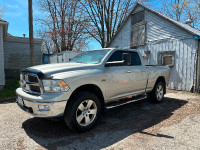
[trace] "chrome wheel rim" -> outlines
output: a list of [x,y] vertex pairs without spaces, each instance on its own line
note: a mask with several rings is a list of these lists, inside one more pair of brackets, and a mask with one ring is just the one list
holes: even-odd
[[93,122],[96,116],[97,112],[97,107],[96,103],[92,100],[86,100],[82,102],[81,103],[78,107],[76,113],[76,119],[79,125],[83,126],[87,126]]
[[157,100],[160,101],[162,100],[164,92],[163,87],[164,86],[160,85],[158,87],[157,85],[156,94]]

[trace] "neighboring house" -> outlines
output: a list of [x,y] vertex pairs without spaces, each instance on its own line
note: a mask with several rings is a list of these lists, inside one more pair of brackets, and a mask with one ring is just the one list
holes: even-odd
[[[19,78],[19,71],[30,66],[30,55],[29,38],[13,36],[7,33],[8,26],[8,22],[4,21],[5,20],[0,19],[0,85],[4,85],[5,83],[5,77],[8,78]],[[41,50],[42,40],[40,39],[34,39],[34,45],[35,65],[38,65],[42,63],[42,54]]]
[[170,66],[171,75],[168,88],[171,89],[180,90],[195,91],[193,90],[199,91],[200,89],[199,85],[200,81],[200,31],[188,25],[174,20],[145,6],[139,3],[138,2],[125,21],[115,34],[110,43],[108,43],[107,47],[130,48],[134,48],[141,52],[145,61],[146,65],[166,65]]
[[0,19],[0,86],[5,85],[5,80],[4,65],[4,58],[3,43],[3,38],[6,37],[7,33],[8,22],[4,21],[5,20]]

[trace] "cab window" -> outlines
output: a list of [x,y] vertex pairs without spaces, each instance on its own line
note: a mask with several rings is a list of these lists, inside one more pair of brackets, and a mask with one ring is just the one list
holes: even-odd
[[139,56],[138,53],[134,52],[126,51],[117,51],[113,53],[110,57],[107,62],[120,61],[124,60],[123,59],[123,53],[130,53],[131,55],[131,63],[132,61],[131,65],[133,66],[136,66],[141,65],[141,61]]

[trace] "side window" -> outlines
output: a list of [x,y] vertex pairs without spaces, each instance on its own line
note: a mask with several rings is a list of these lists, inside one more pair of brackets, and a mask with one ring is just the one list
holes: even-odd
[[120,61],[122,61],[122,57],[123,53],[122,51],[117,51],[115,52],[114,52],[108,60],[107,62]]
[[141,65],[141,61],[139,56],[138,53],[132,52],[131,53],[131,57],[132,65],[136,66]]
[[133,66],[136,66],[141,65],[141,61],[139,56],[138,53],[134,52],[129,52],[121,51],[117,51],[113,53],[110,57],[107,62],[120,61],[122,61],[123,55],[123,53],[130,53],[131,55],[131,63],[132,61],[131,65]]

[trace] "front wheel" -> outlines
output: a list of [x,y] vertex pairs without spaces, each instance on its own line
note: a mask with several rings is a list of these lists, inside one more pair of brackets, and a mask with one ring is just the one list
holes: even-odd
[[100,116],[101,110],[101,104],[99,99],[95,94],[88,92],[79,92],[81,93],[77,93],[70,101],[69,104],[67,104],[66,110],[64,116],[65,123],[66,123],[69,128],[75,131],[82,132],[86,131],[90,129],[95,125],[98,120]]
[[164,86],[163,82],[157,82],[153,89],[151,93],[149,93],[149,97],[152,102],[156,102],[159,103],[163,101],[164,97],[164,90],[165,86]]

